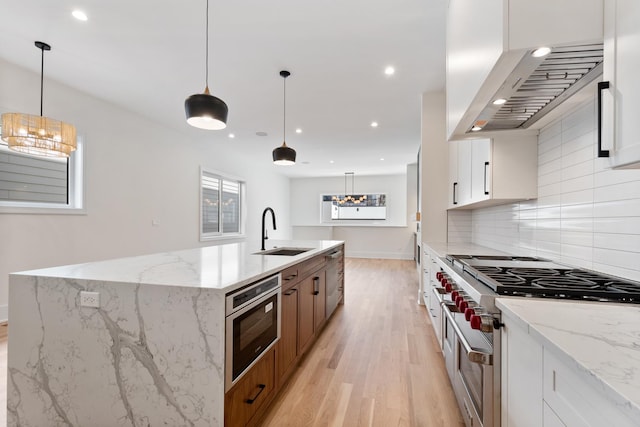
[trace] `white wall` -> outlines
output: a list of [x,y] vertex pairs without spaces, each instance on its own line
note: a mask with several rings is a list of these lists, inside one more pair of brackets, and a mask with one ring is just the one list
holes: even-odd
[[[320,221],[320,194],[344,193],[345,182],[343,177],[301,178],[291,179],[290,185],[291,193],[291,218],[294,239],[329,239],[344,240],[346,255],[352,257],[402,259],[413,259],[413,238],[414,224],[408,220],[410,215],[415,215],[414,211],[408,212],[408,204],[414,209],[417,204],[417,195],[415,171],[413,171],[412,183],[408,183],[407,174],[395,175],[361,176],[355,174],[354,190],[357,194],[364,193],[385,193],[387,197],[387,219],[383,221],[344,221],[340,226],[322,225]],[[348,193],[351,189],[351,177],[347,180]],[[409,203],[408,197],[412,199]]]
[[512,253],[545,257],[582,267],[633,279],[640,280],[640,170],[613,170],[606,168],[607,159],[596,159],[597,141],[596,103],[592,99],[543,129],[539,135],[538,152],[538,200],[476,210],[472,212],[473,242]]
[[[6,319],[8,273],[16,271],[214,244],[199,242],[199,167],[204,166],[247,180],[247,241],[259,249],[261,214],[264,207],[271,206],[277,214],[278,231],[269,234],[274,238],[290,238],[289,179],[279,174],[269,158],[250,158],[237,137],[232,142],[221,136],[214,138],[210,132],[194,129],[185,124],[184,130],[178,131],[121,108],[54,82],[45,80],[45,115],[75,124],[85,144],[85,163],[86,215],[0,214],[0,319]],[[39,75],[0,60],[0,110],[38,113]],[[176,100],[176,114],[183,115],[182,100]],[[158,221],[160,226],[152,226],[152,220]]]

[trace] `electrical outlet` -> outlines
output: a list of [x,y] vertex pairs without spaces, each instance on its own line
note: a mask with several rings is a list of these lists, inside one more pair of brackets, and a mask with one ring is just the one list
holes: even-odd
[[97,308],[100,307],[100,294],[97,292],[80,291],[80,305],[84,307],[93,307]]

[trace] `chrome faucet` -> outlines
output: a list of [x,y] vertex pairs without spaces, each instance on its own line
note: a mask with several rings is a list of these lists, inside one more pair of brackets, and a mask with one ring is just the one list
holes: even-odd
[[275,214],[272,208],[268,207],[266,208],[265,208],[262,214],[262,228],[261,235],[262,243],[261,250],[265,251],[265,240],[268,239],[268,238],[265,225],[265,220],[266,214],[268,211],[272,213],[271,214],[273,222],[273,229],[276,230],[276,223]]

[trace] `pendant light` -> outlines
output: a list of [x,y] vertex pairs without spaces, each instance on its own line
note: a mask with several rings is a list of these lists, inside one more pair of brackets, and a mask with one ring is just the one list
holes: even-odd
[[274,164],[281,165],[291,165],[295,164],[296,155],[296,151],[286,145],[286,78],[290,76],[291,72],[283,70],[279,73],[283,80],[283,144],[273,150],[272,155]]
[[37,40],[34,45],[41,50],[41,71],[40,116],[21,113],[8,113],[2,114],[2,140],[8,143],[8,147],[12,150],[28,154],[47,157],[57,157],[66,158],[77,148],[76,130],[73,125],[57,120],[43,116],[43,85],[44,63],[44,51],[50,51],[52,46]]
[[[356,205],[363,203],[366,203],[367,195],[354,195],[354,186],[355,176],[354,172],[345,172],[345,186],[344,195],[342,198],[339,196],[333,196],[331,199],[341,205],[346,203],[351,205],[355,204]],[[351,176],[352,184],[351,194],[347,194],[347,178],[349,175]]]
[[228,113],[228,107],[224,101],[210,94],[208,83],[209,65],[209,0],[207,0],[206,13],[206,58],[205,75],[206,83],[204,93],[191,95],[185,101],[185,111],[188,124],[201,129],[214,130],[224,129],[226,125]]

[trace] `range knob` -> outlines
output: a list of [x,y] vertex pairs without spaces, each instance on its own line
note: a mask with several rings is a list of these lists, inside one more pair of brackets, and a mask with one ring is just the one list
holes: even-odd
[[471,319],[473,315],[477,315],[486,314],[486,310],[483,306],[479,306],[473,302],[474,306],[472,306],[468,307],[464,312],[466,321],[471,321]]
[[442,278],[443,273],[439,271],[439,272],[436,273],[436,278],[439,282]]
[[483,332],[492,332],[494,328],[493,326],[494,320],[493,316],[487,314],[483,314],[479,315],[475,314],[471,316],[470,322],[472,329],[480,330]]
[[469,305],[474,303],[474,302],[472,298],[468,296],[464,296],[463,299],[456,303],[460,312],[464,313],[465,311],[469,306]]
[[459,293],[457,290],[452,290],[454,291],[451,291],[451,299],[455,304],[457,297],[458,299]]

